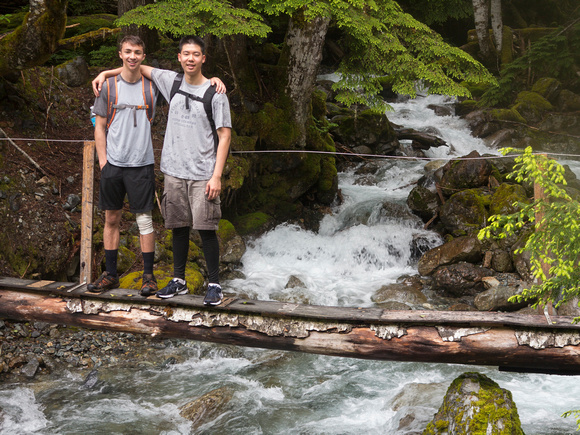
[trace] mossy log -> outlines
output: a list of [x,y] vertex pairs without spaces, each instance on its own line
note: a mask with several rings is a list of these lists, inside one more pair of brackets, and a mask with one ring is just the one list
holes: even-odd
[[580,325],[571,324],[572,317],[547,318],[543,316],[480,312],[393,311],[378,308],[327,307],[278,302],[228,298],[218,307],[204,307],[202,297],[190,295],[177,296],[169,301],[139,296],[134,290],[115,289],[97,295],[84,292],[84,288],[74,284],[0,278],[0,317],[28,321],[41,321],[91,328],[136,333],[254,347],[377,360],[468,364],[497,366],[504,370],[580,375]]

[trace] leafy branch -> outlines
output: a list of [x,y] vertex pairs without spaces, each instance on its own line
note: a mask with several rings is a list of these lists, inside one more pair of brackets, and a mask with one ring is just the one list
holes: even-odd
[[[529,289],[525,289],[522,294],[511,297],[510,301],[535,300],[534,307],[554,302],[557,307],[580,295],[580,271],[577,253],[580,252],[580,203],[572,199],[565,189],[564,169],[560,164],[544,155],[534,155],[530,146],[515,159],[516,163],[513,172],[507,177],[514,178],[517,183],[534,183],[543,189],[546,198],[536,198],[529,204],[517,203],[518,211],[508,215],[495,215],[490,217],[491,224],[479,231],[478,238],[504,238],[515,234],[529,224],[535,224],[535,230],[529,237],[524,246],[516,250],[516,254],[530,252],[531,272],[536,281]],[[511,147],[501,150],[505,154],[519,151]],[[577,317],[574,322],[580,321]]]

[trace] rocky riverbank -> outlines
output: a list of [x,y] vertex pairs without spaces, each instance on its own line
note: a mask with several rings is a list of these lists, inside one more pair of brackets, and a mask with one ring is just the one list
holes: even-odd
[[180,341],[156,339],[143,335],[93,330],[41,322],[19,322],[5,319],[0,321],[0,381],[18,381],[27,382],[44,375],[57,374],[63,370],[86,372],[99,368],[134,367],[152,364],[162,366],[175,362],[175,357],[169,355],[172,348],[181,346]]

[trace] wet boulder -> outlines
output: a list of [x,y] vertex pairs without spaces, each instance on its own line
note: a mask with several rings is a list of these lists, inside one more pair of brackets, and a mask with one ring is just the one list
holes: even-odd
[[440,246],[434,248],[426,252],[419,261],[418,270],[419,274],[425,276],[431,275],[438,267],[460,262],[477,262],[481,260],[482,256],[482,246],[480,241],[474,236],[462,236],[454,239]]
[[180,409],[180,415],[184,418],[192,422],[192,428],[195,429],[206,423],[212,421],[224,411],[224,407],[228,404],[232,397],[233,392],[227,387],[222,387],[211,391],[196,399],[184,405]]
[[472,297],[483,290],[483,278],[489,276],[493,276],[494,272],[489,269],[469,263],[463,262],[441,267],[434,272],[433,277],[433,287],[445,291],[446,295],[453,297],[459,297],[467,295]]
[[439,205],[439,200],[437,194],[423,186],[417,185],[411,191],[407,199],[407,204],[411,211],[418,216],[425,222],[429,221],[437,212]]
[[521,294],[523,290],[527,286],[523,281],[517,280],[501,280],[496,277],[488,277],[483,279],[484,284],[488,289],[475,296],[474,303],[475,307],[481,311],[516,311],[527,306],[529,303],[528,301],[518,302],[510,302],[508,298]]
[[489,177],[492,172],[492,165],[487,159],[478,159],[482,156],[476,150],[465,156],[460,160],[454,160],[447,163],[443,169],[444,173],[439,185],[446,196],[450,196],[461,190],[482,187],[488,184]]
[[502,433],[514,435],[524,435],[516,406],[510,391],[501,388],[498,384],[483,374],[472,372],[467,372],[455,379],[449,388],[444,398],[443,403],[423,433],[423,435],[448,434],[498,434]]
[[339,115],[331,119],[332,123],[337,124],[337,127],[332,129],[332,132],[338,142],[352,148],[359,146],[366,146],[372,150],[377,154],[390,155],[400,146],[394,130],[386,115],[382,114],[377,114],[369,110],[364,110],[356,115],[354,111],[348,115]]
[[469,234],[479,230],[485,226],[488,218],[488,212],[486,206],[489,205],[491,197],[489,191],[485,189],[468,189],[459,192],[450,197],[448,201],[440,207],[440,219],[446,230],[455,236],[459,236]]
[[407,282],[405,283],[395,283],[382,286],[370,299],[379,306],[384,308],[384,304],[391,302],[396,302],[407,305],[407,306],[420,305],[427,303],[427,299],[421,291],[422,284],[418,283]]

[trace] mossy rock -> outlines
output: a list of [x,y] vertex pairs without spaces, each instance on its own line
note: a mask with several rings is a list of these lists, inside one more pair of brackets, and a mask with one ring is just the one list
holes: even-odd
[[271,216],[265,213],[261,212],[254,212],[240,216],[235,219],[235,226],[239,234],[243,236],[260,232],[264,230],[273,220]]
[[580,95],[576,94],[573,92],[565,89],[560,92],[557,102],[559,110],[569,112],[580,111]]
[[554,103],[562,89],[562,84],[557,79],[549,77],[544,77],[537,80],[533,85],[531,90],[537,93],[552,103]]
[[509,121],[522,123],[526,123],[526,120],[518,111],[513,108],[509,109],[494,109],[490,111],[490,115],[492,119],[502,121]]
[[490,210],[490,214],[495,215],[505,215],[514,213],[518,211],[520,207],[516,204],[521,203],[529,203],[524,187],[518,184],[514,184],[502,183],[497,189],[491,197]]
[[472,372],[463,374],[454,380],[447,392],[442,405],[424,431],[422,435],[433,435],[445,433],[454,434],[520,435],[524,435],[516,405],[509,391],[501,388],[498,384],[483,374]]
[[530,91],[521,91],[516,98],[516,103],[513,107],[528,123],[536,123],[541,121],[543,116],[546,112],[554,110],[554,106],[544,97],[536,92]]

